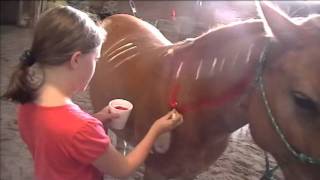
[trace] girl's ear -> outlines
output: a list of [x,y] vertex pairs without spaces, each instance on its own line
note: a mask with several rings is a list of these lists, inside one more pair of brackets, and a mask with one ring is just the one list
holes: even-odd
[[81,54],[83,54],[79,51],[77,51],[73,53],[70,59],[70,63],[69,61],[70,65],[69,63],[71,69],[76,69],[78,67],[80,60]]

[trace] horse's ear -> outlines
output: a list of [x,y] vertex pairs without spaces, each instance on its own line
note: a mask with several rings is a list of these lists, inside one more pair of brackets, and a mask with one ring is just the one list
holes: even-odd
[[265,29],[268,34],[272,33],[274,37],[280,41],[285,43],[289,43],[296,42],[299,32],[299,27],[290,20],[289,17],[280,10],[273,6],[268,2],[264,1],[256,1],[257,6],[258,10],[259,13],[264,22]]

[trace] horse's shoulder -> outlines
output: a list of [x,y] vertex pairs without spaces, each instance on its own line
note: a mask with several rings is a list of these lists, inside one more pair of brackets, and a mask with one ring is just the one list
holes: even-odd
[[102,21],[102,26],[105,27],[109,27],[113,25],[123,24],[125,25],[129,25],[135,22],[139,21],[138,18],[135,17],[131,15],[127,14],[115,14],[106,18]]
[[127,14],[115,14],[105,19],[111,19],[118,20],[122,19],[120,20],[133,19],[134,17],[134,16]]

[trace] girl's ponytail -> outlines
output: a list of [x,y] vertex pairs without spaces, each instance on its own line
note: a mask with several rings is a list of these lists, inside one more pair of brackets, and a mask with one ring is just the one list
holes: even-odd
[[87,53],[102,44],[106,36],[106,31],[95,23],[86,13],[69,6],[60,6],[48,10],[41,15],[34,29],[34,35],[31,47],[31,51],[25,51],[17,68],[12,75],[9,84],[7,92],[1,97],[22,104],[34,101],[37,97],[38,90],[44,82],[45,74],[41,77],[40,82],[36,82],[31,78],[34,78],[30,67],[36,62],[39,66],[39,70],[43,70],[50,66],[57,66],[69,61],[72,54],[77,51],[81,51],[83,53]]
[[28,102],[32,102],[36,97],[36,91],[37,89],[33,84],[31,80],[30,67],[35,63],[35,59],[32,55],[32,53],[28,50],[23,53],[20,59],[20,62],[14,71],[9,82],[9,84],[7,90],[3,96],[1,98],[9,100],[23,104]]

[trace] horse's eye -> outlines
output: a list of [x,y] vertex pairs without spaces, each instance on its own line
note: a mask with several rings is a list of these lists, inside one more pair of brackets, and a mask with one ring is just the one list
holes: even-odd
[[316,113],[318,111],[317,104],[310,98],[299,92],[293,92],[293,95],[294,101],[298,107],[302,108],[302,109],[307,111],[310,112]]

